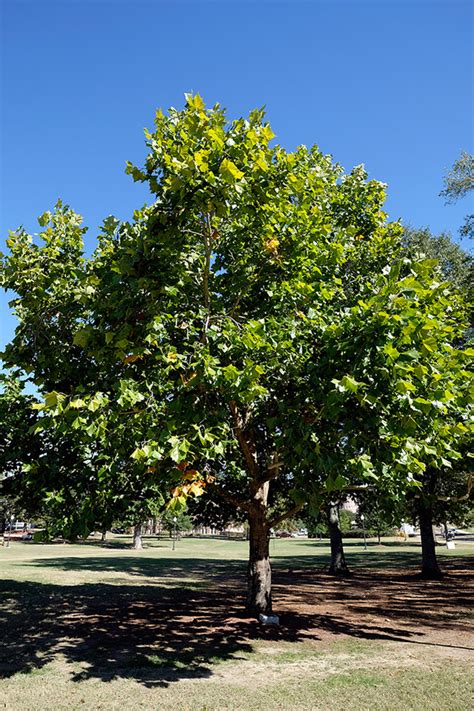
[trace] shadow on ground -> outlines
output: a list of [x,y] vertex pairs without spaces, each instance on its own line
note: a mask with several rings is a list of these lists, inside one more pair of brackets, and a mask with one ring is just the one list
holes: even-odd
[[[37,561],[37,565],[64,570],[114,571],[131,573],[134,577],[125,584],[104,584],[58,585],[8,580],[0,581],[0,677],[32,672],[60,656],[71,666],[71,676],[74,682],[96,677],[106,682],[118,678],[134,679],[147,686],[164,686],[181,679],[210,677],[216,661],[244,658],[252,650],[256,640],[308,641],[314,644],[338,638],[401,641],[466,649],[462,635],[470,602],[468,586],[472,583],[468,559],[456,558],[446,562],[450,572],[444,581],[425,582],[396,569],[361,569],[350,579],[338,580],[313,568],[298,568],[299,558],[279,559],[274,576],[274,604],[281,617],[281,628],[265,628],[243,615],[245,580],[245,565],[242,561],[186,560],[171,557],[165,560],[120,556],[92,557],[66,557]],[[172,576],[175,587],[166,586]]]

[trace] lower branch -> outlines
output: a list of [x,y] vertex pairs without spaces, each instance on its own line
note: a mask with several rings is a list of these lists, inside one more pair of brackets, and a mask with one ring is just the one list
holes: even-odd
[[208,485],[216,492],[216,494],[229,503],[235,506],[248,512],[250,509],[250,504],[244,501],[223,489],[222,489],[214,483]]
[[288,510],[284,513],[271,520],[268,524],[270,528],[273,528],[284,520],[291,517],[295,515],[304,508],[306,502],[304,502],[294,506],[293,508]]

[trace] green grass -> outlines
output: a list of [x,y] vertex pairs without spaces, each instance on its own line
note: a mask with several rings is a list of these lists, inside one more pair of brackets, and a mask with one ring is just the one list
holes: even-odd
[[34,709],[208,709],[356,709],[466,709],[473,679],[468,670],[474,645],[465,634],[469,605],[467,572],[474,553],[474,543],[459,543],[453,552],[439,546],[440,563],[450,572],[444,583],[425,583],[415,579],[420,557],[419,545],[413,540],[403,543],[388,541],[381,546],[371,541],[366,552],[361,541],[346,541],[347,557],[355,577],[341,582],[324,574],[329,558],[328,543],[301,539],[279,539],[271,542],[275,584],[275,608],[282,613],[282,627],[275,631],[243,616],[247,543],[242,541],[183,539],[172,552],[169,540],[150,539],[142,553],[129,550],[127,537],[116,537],[104,546],[91,540],[84,544],[33,544],[14,541],[9,549],[0,548],[0,707]]

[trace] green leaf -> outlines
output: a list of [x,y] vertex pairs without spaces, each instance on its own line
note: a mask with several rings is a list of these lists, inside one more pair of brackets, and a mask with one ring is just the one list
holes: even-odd
[[143,461],[147,459],[147,455],[143,448],[139,447],[134,450],[130,456],[133,459],[137,461]]
[[84,328],[77,331],[74,335],[73,339],[73,343],[82,347],[86,346],[89,340],[91,333],[90,328]]
[[171,448],[169,451],[169,456],[174,462],[178,463],[182,460],[181,453],[181,445],[180,440],[177,436],[173,436],[168,439],[168,443],[170,444]]
[[45,211],[39,218],[38,216],[38,221],[39,225],[43,227],[47,225],[51,221],[52,217],[51,213],[49,211]]
[[415,392],[417,388],[416,387],[411,381],[403,380],[399,380],[396,384],[396,389],[398,392],[403,394],[409,392]]
[[233,162],[227,159],[223,159],[220,166],[220,172],[223,178],[228,182],[233,183],[237,180],[239,180],[243,177],[244,173],[240,170],[237,167]]

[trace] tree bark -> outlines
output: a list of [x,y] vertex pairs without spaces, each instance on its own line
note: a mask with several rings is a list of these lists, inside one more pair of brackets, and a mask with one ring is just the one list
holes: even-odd
[[419,500],[419,504],[418,509],[420,528],[422,551],[422,564],[421,577],[425,579],[432,579],[430,580],[442,579],[443,575],[437,561],[435,546],[435,541],[433,533],[433,517],[432,506],[421,496]]
[[105,527],[103,530],[102,528],[101,542],[105,542],[106,540],[107,530]]
[[345,560],[342,537],[340,527],[338,507],[337,503],[330,503],[328,510],[328,525],[330,538],[331,552],[331,563],[329,568],[329,572],[338,576],[346,576],[350,574],[349,569]]
[[142,541],[142,524],[135,524],[134,528],[132,548],[136,550],[140,550],[143,548]]
[[272,613],[271,580],[271,570],[269,550],[269,528],[265,518],[265,510],[260,507],[252,508],[249,513],[249,551],[247,611],[257,617],[261,613],[268,615]]

